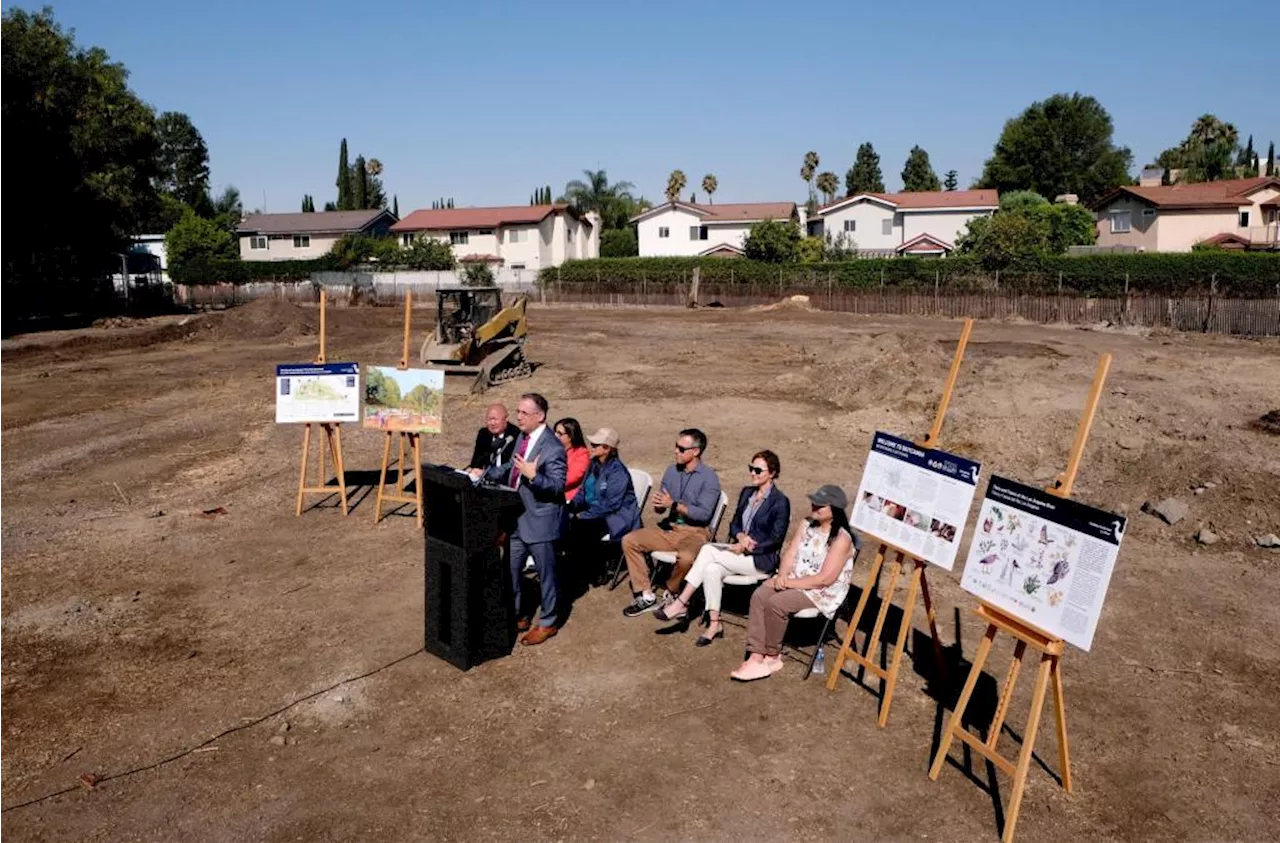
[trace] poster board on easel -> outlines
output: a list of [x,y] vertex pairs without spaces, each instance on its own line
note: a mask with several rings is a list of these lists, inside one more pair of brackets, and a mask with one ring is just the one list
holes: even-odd
[[[1090,646],[1126,523],[1123,517],[1070,501],[1070,497],[1112,358],[1105,353],[1099,362],[1065,470],[1044,493],[995,476],[990,482],[961,584],[983,600],[975,612],[988,625],[930,768],[929,778],[936,781],[947,760],[951,745],[956,739],[1012,777],[1013,781],[1002,838],[1003,843],[1012,843],[1046,697],[1052,688],[1062,787],[1071,793],[1072,785],[1061,662],[1067,640],[1086,650]],[[983,740],[964,726],[965,713],[996,636],[1003,631],[1017,641],[995,712]],[[998,743],[1027,648],[1040,653],[1029,714],[1016,762],[999,754]],[[1070,540],[1074,543],[1065,553],[1051,549]],[[1058,585],[1056,602],[1049,599]]]
[[[931,429],[917,444],[885,433],[876,433],[854,506],[853,526],[881,541],[826,685],[829,691],[834,691],[847,661],[881,679],[882,697],[877,722],[881,728],[887,723],[917,600],[923,601],[939,676],[945,675],[945,663],[926,571],[929,562],[950,570],[980,470],[979,463],[935,449],[973,327],[973,320],[966,318]],[[871,595],[875,590],[885,561],[890,552],[896,555],[875,622],[861,653],[856,646],[856,636]],[[903,578],[907,586],[898,633],[886,668],[875,657],[890,607]],[[910,511],[919,524],[905,524]],[[909,565],[912,572],[904,579],[902,570]],[[885,510],[886,502],[894,507],[891,515]]]
[[[319,349],[313,364],[286,364],[276,368],[276,423],[303,423],[300,473],[296,499],[296,515],[301,516],[307,495],[339,496],[343,515],[350,513],[341,443],[341,424],[345,421],[356,421],[359,417],[359,368],[357,363],[328,363],[327,358],[327,292],[320,289]],[[322,443],[317,436],[316,475],[318,485],[308,485],[309,467],[313,424],[325,435]],[[333,462],[336,486],[329,485],[325,455]]]
[[[362,425],[366,428],[382,430],[386,435],[375,507],[375,524],[381,522],[384,503],[414,504],[417,524],[420,529],[424,522],[424,487],[422,475],[421,437],[425,434],[439,434],[442,430],[444,394],[444,372],[436,369],[415,369],[409,367],[412,312],[412,293],[405,292],[402,357],[395,367],[369,366],[366,381]],[[393,439],[396,443],[396,485],[388,490],[386,477],[390,464]],[[412,461],[413,493],[408,495],[406,481],[410,473],[406,468],[406,455]]]

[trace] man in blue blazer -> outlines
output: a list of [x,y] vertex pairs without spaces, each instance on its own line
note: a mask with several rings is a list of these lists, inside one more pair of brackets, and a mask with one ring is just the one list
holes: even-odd
[[[520,643],[532,646],[542,643],[557,633],[557,580],[555,544],[561,535],[567,467],[566,452],[556,436],[546,426],[549,404],[541,394],[528,393],[522,396],[517,406],[516,426],[521,430],[511,462],[491,468],[485,473],[488,479],[513,487],[518,491],[524,510],[509,541],[509,557],[519,631],[525,632]],[[524,562],[531,556],[541,585],[541,615],[536,626],[521,611],[521,584]]]

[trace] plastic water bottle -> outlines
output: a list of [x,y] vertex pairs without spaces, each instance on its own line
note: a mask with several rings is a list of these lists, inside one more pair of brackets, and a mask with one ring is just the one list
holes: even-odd
[[825,674],[825,647],[820,646],[813,664],[812,674]]

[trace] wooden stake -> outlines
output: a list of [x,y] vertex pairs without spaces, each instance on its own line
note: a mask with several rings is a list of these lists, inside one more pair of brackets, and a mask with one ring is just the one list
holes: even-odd
[[[1073,788],[1060,662],[1065,649],[1065,642],[984,602],[975,611],[988,625],[953,714],[944,732],[929,772],[930,779],[936,781],[947,759],[953,740],[958,739],[1012,778],[1013,782],[1002,839],[1003,843],[1012,843],[1047,692],[1052,687],[1054,712],[1062,786],[1069,793]],[[1017,641],[996,709],[985,742],[964,728],[964,715],[997,632],[1005,632]],[[1016,764],[998,753],[997,747],[1025,653],[1029,646],[1041,654],[1033,688],[1031,706]],[[1069,456],[1066,468],[1046,491],[1062,498],[1070,497],[1112,359],[1110,354],[1104,354],[1099,362]]]
[[[886,725],[916,607],[917,595],[923,599],[939,680],[944,679],[946,674],[945,661],[926,573],[927,563],[898,548],[883,542],[879,547],[827,682],[828,691],[834,691],[846,661],[852,661],[881,680],[882,697],[877,723],[881,728]],[[933,424],[928,432],[917,444],[923,447],[936,447],[958,376],[973,326],[972,318],[965,320]],[[902,567],[908,561],[913,563],[897,637],[887,668],[880,667],[876,657],[885,620],[897,589]],[[867,638],[864,653],[856,649],[856,635],[871,594],[875,590],[885,556],[890,551],[896,552],[893,569],[872,631]]]
[[[421,434],[409,432],[387,431],[378,490],[375,505],[375,525],[382,520],[383,502],[410,503],[416,505],[416,521],[419,529],[423,528],[424,506],[423,501],[424,485],[421,473]],[[411,338],[412,292],[407,290],[405,294],[402,355],[397,367],[401,371],[408,370]],[[397,490],[389,493],[386,489],[386,478],[391,450],[391,445],[393,437],[397,437]],[[414,495],[403,495],[404,483],[407,473],[405,466],[406,446],[413,461]]]
[[[307,494],[331,495],[336,491],[340,497],[343,515],[349,514],[349,504],[344,467],[341,454],[341,423],[316,423],[324,430],[326,442],[322,444],[318,443],[318,486],[307,486],[307,466],[311,442],[311,422],[304,426],[301,459],[301,469],[297,496],[296,515],[301,516],[303,509],[304,499]],[[323,287],[320,292],[319,349],[314,363],[322,365],[327,362],[326,341],[326,311],[327,295]],[[337,489],[327,485],[325,453],[327,449],[332,459],[336,474]]]

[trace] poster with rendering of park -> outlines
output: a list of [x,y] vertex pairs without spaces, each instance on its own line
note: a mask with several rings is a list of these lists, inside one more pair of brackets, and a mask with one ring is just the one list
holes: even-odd
[[1126,524],[1124,517],[997,476],[992,477],[982,505],[960,585],[982,600],[1043,631],[1059,637],[1085,651],[1090,649]]
[[276,366],[276,423],[333,423],[358,421],[360,412],[359,367],[357,363],[329,363],[325,364],[285,364]]
[[395,432],[440,434],[442,430],[442,416],[444,385],[444,371],[432,369],[399,369],[395,367],[370,366],[366,377],[363,422],[363,427]]

